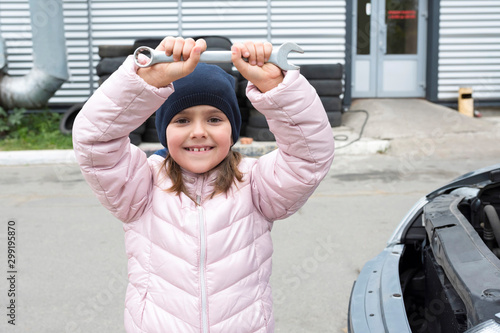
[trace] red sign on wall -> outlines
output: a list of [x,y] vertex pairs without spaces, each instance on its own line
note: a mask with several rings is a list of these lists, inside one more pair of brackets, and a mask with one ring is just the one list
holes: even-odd
[[414,10],[389,10],[388,13],[388,19],[415,19],[416,17],[416,11]]

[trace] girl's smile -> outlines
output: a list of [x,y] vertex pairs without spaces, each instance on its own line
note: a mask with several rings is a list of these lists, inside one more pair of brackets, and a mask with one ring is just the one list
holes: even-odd
[[180,112],[173,117],[166,130],[167,145],[169,153],[172,157],[182,168],[195,173],[204,173],[216,167],[227,155],[232,144],[231,129],[230,121],[222,111],[214,107],[207,105],[198,105],[186,109]]
[[207,152],[212,149],[214,148],[212,147],[186,147],[188,148],[183,148],[191,152]]

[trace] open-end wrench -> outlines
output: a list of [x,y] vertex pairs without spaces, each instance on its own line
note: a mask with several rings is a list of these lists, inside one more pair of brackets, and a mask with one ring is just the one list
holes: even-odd
[[[304,53],[303,49],[295,43],[291,42],[287,42],[273,50],[268,61],[267,62],[272,63],[284,70],[298,70],[300,67],[288,62],[288,54],[291,52]],[[139,46],[134,53],[134,59],[136,64],[142,68],[151,66],[158,63],[169,62],[173,62],[173,56],[168,56],[162,51],[158,51],[146,46]],[[231,51],[204,51],[200,56],[200,62],[209,63],[231,63]],[[141,55],[141,62],[138,60]],[[245,57],[244,61],[248,61]],[[140,63],[145,61],[145,63]]]

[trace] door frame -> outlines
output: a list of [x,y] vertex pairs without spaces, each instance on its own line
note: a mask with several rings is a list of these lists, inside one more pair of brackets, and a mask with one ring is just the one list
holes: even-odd
[[[395,91],[391,92],[387,92],[383,91],[383,67],[385,59],[394,60],[409,59],[413,55],[389,55],[383,54],[380,50],[381,47],[385,48],[386,38],[385,15],[385,0],[380,1],[372,0],[371,4],[370,27],[370,55],[357,55],[357,14],[358,0],[353,0],[349,9],[351,13],[350,29],[351,33],[347,36],[351,42],[347,50],[349,51],[347,64],[349,64],[350,68],[349,83],[351,92],[350,97],[355,98],[426,97],[426,63],[427,29],[428,5],[427,0],[419,0],[418,11],[418,27],[417,54],[414,55],[417,65],[417,87],[415,91],[411,92],[404,91],[400,92]],[[363,87],[363,90],[356,90],[357,87]]]

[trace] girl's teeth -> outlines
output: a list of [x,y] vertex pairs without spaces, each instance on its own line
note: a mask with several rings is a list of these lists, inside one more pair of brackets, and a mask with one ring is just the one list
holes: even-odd
[[208,150],[207,148],[192,148],[191,151],[196,152],[200,152],[200,151],[202,152]]

